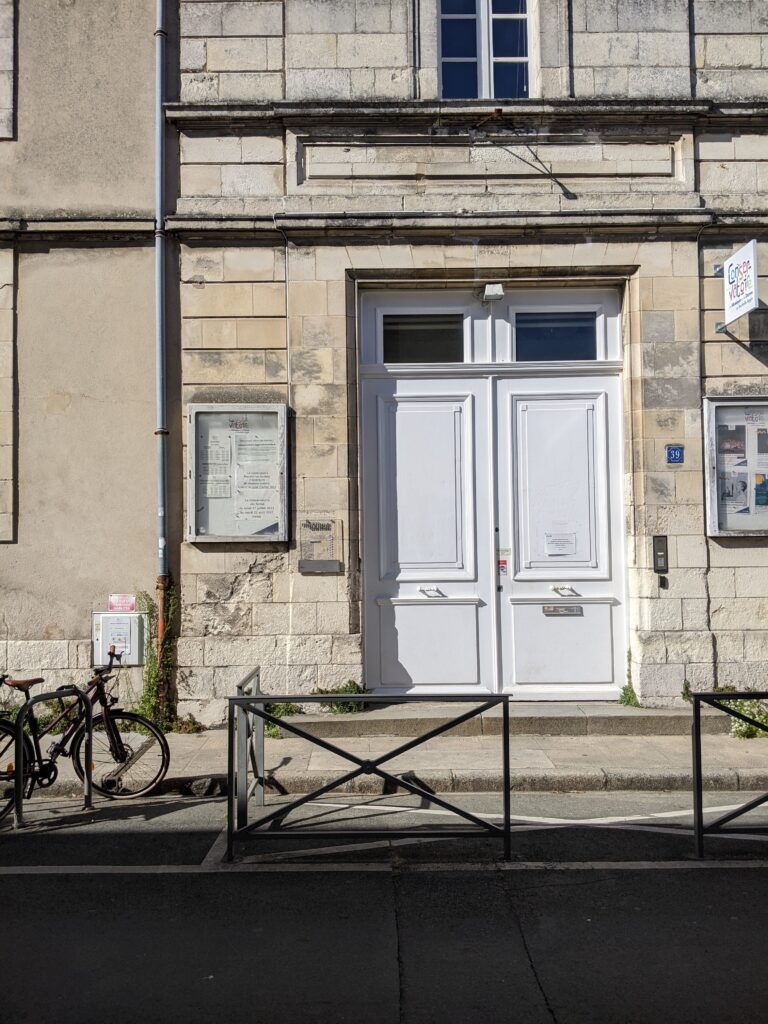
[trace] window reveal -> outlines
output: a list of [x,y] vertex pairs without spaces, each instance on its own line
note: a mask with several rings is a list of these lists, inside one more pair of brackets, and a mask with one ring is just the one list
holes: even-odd
[[447,99],[495,98],[502,99],[527,98],[529,93],[528,0],[440,0],[440,49],[441,95]]

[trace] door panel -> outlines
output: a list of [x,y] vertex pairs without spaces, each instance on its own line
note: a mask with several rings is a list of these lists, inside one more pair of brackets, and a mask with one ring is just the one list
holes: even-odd
[[493,575],[493,523],[490,500],[489,401],[490,382],[486,380],[408,380],[374,379],[362,382],[362,460],[364,541],[363,550],[365,662],[367,686],[399,692],[439,692],[441,687],[460,692],[494,691],[496,684],[495,659],[495,599]]
[[567,571],[568,575],[608,577],[610,570],[608,535],[609,516],[605,459],[607,436],[605,393],[579,395],[508,396],[512,406],[510,415],[514,436],[514,455],[517,466],[516,480],[518,523],[515,579],[550,578],[552,572]]
[[475,522],[473,400],[471,395],[452,397],[384,396],[378,395],[379,476],[379,530],[382,579],[474,579],[474,526]]
[[620,376],[594,376],[498,380],[497,391],[497,433],[499,558],[506,559],[511,571],[498,579],[502,687],[524,699],[568,699],[616,696],[624,673],[624,572],[622,519],[621,406]]

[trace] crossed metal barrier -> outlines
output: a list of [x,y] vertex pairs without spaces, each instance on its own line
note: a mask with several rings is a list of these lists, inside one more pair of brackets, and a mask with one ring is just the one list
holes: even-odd
[[[276,696],[247,691],[256,677],[254,672],[238,687],[238,696],[229,698],[228,721],[229,753],[228,784],[227,860],[233,860],[235,841],[248,836],[255,839],[340,838],[412,838],[415,830],[370,828],[322,830],[283,826],[282,822],[291,812],[364,775],[372,775],[458,816],[475,828],[418,829],[418,838],[464,838],[482,835],[502,840],[505,860],[511,857],[509,695],[496,695],[479,698],[456,695],[439,697],[439,703],[473,705],[470,709],[381,755],[367,759],[350,752],[286,719],[274,717],[265,706],[276,701]],[[500,735],[502,764],[503,824],[491,823],[452,803],[411,779],[383,769],[383,764],[500,705],[502,716]],[[264,807],[265,774],[264,753],[264,723],[272,724],[350,762],[354,768],[320,787],[249,821],[249,800]],[[432,695],[299,695],[279,696],[279,702],[320,704],[345,703],[383,704],[436,702]]]
[[[722,833],[724,826],[768,801],[768,792],[747,802],[737,809],[724,814],[708,824],[704,825],[703,810],[703,793],[701,711],[703,704],[710,706],[759,729],[764,732],[768,732],[768,725],[735,708],[727,706],[730,701],[753,701],[768,700],[768,691],[740,691],[728,692],[719,691],[715,692],[697,692],[691,693],[693,704],[692,738],[693,744],[693,789],[694,811],[694,832],[696,855],[701,858],[704,853],[704,837],[708,834]],[[738,830],[732,830],[734,834],[738,834]]]

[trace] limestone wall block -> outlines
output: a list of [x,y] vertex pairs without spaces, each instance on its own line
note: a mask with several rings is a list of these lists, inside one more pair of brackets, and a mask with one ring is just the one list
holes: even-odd
[[203,73],[181,73],[181,84],[180,97],[183,102],[196,103],[215,102],[219,97],[219,74]]
[[589,33],[575,33],[573,39],[574,60],[577,65],[592,68],[603,66],[611,67],[637,65],[639,58],[639,44],[637,32],[591,32]]
[[348,403],[346,386],[336,384],[319,385],[314,384],[297,384],[294,389],[294,403],[297,414],[330,417],[346,416]]
[[266,350],[265,353],[265,379],[267,383],[283,383],[287,382],[287,355],[285,351]]
[[708,609],[709,603],[707,599],[689,598],[682,598],[682,605],[683,627],[686,630],[705,630],[709,629],[709,613]]
[[636,599],[633,603],[636,610],[638,626],[644,630],[658,631],[677,630],[682,629],[682,606],[679,598],[646,598],[644,599]]
[[220,196],[222,192],[222,168],[216,165],[188,165],[180,167],[180,187],[182,195],[191,195],[203,197],[208,196]]
[[266,102],[283,98],[283,77],[281,73],[273,72],[243,72],[239,73],[223,73],[219,74],[218,97],[222,102]]
[[735,31],[736,26],[745,26],[744,31],[750,31],[752,21],[751,0],[695,0],[695,24],[697,33],[724,33],[729,34]]
[[267,47],[265,38],[223,38],[221,39],[209,39],[207,45],[207,71],[260,71],[267,70]]
[[747,662],[726,662],[718,665],[718,682],[721,687],[728,686],[743,689],[760,690],[765,689],[766,682],[765,677],[765,662],[764,658],[760,661],[755,663]]
[[250,134],[241,136],[242,159],[244,163],[281,163],[284,159],[284,141],[282,135],[272,134]]
[[636,690],[641,699],[651,696],[659,696],[679,698],[686,678],[686,665],[676,663],[660,665],[648,664],[633,665],[632,672],[633,683]]
[[180,139],[182,164],[191,164],[210,163],[215,164],[240,162],[242,158],[241,139],[235,135],[228,135],[192,134],[182,133]]
[[703,37],[703,61],[696,61],[700,67],[709,68],[760,68],[762,64],[762,54],[761,39],[759,35],[752,36],[738,35],[709,35]]
[[237,348],[237,321],[224,319],[213,319],[209,320],[195,321],[201,325],[202,333],[202,347],[214,349],[225,348]]
[[309,694],[318,686],[318,665],[262,665],[260,671],[260,684],[263,691],[274,695]]
[[317,685],[324,688],[332,688],[341,686],[351,681],[357,682],[359,685],[362,681],[362,668],[358,665],[328,665],[326,666],[318,666]]
[[65,669],[69,667],[69,645],[67,640],[32,640],[30,641],[8,641],[6,650],[7,662],[11,675],[22,673],[36,675],[40,672],[53,669]]
[[332,577],[292,574],[277,576],[274,581],[274,597],[275,601],[298,602],[335,602],[337,598],[337,590],[336,579]]
[[298,69],[325,68],[335,68],[337,64],[337,36],[333,33],[303,33],[286,35],[286,67]]
[[711,600],[711,621],[713,629],[722,630],[740,629],[745,630],[764,630],[768,624],[768,598],[740,598]]
[[679,567],[694,568],[707,567],[707,546],[706,537],[693,535],[695,536],[677,536],[677,558]]
[[744,656],[747,661],[761,662],[765,663],[768,650],[768,629],[744,632]]
[[181,632],[183,637],[226,636],[236,636],[249,635],[252,629],[250,604],[227,602],[214,605],[210,603],[191,603],[182,605],[181,620]]
[[182,37],[195,37],[220,36],[222,32],[222,3],[215,3],[181,2],[180,7],[180,32]]
[[271,248],[253,247],[229,247],[222,252],[222,279],[228,281],[271,281],[275,279],[277,269],[282,270],[282,263],[278,269],[275,251]]
[[335,0],[331,4],[324,0],[285,0],[285,13],[286,33],[354,33],[356,26],[355,0]]
[[640,67],[631,69],[628,79],[628,97],[633,98],[660,98],[675,97],[684,98],[690,95],[690,78],[688,65],[681,67]]
[[716,655],[719,664],[730,661],[742,662],[745,657],[745,637],[755,635],[738,630],[713,633],[714,638]]
[[751,567],[757,566],[764,567],[768,566],[768,543],[760,538],[728,538],[726,539],[713,539],[709,541],[711,565],[716,566]]
[[343,100],[351,98],[351,77],[350,72],[347,68],[301,70],[289,68],[285,74],[285,97],[290,100],[305,99],[339,99]]
[[667,649],[663,633],[655,631],[633,630],[630,634],[630,649],[633,662],[640,664],[665,664],[667,660]]
[[285,323],[284,319],[262,317],[255,319],[243,319],[236,321],[236,344],[238,348],[247,349],[269,349],[286,348]]
[[659,33],[688,32],[688,0],[622,0],[618,5],[618,31],[647,31],[652,25]]
[[284,173],[282,164],[269,165],[245,164],[243,165],[223,165],[220,170],[221,178],[221,195],[242,196],[278,196],[284,193]]
[[183,282],[188,282],[192,280],[201,281],[221,281],[223,277],[223,253],[221,249],[212,249],[208,248],[200,249],[187,246],[181,246],[181,277]]
[[709,632],[699,632],[683,631],[675,633],[665,633],[664,638],[666,647],[668,663],[704,663],[711,661],[713,652],[713,635]]
[[322,665],[332,663],[332,639],[326,636],[316,635],[307,635],[305,636],[292,636],[288,638],[287,649],[287,664],[291,665],[296,664]]
[[[768,567],[742,567],[734,569],[735,579],[735,593],[737,597],[768,597]],[[766,650],[766,657],[768,660],[768,650]]]
[[263,351],[246,349],[230,351],[210,349],[212,350],[188,350],[182,354],[182,369],[185,382],[199,384],[249,384],[265,382],[265,364]]
[[182,667],[202,666],[204,663],[204,641],[200,638],[181,637],[177,640],[176,647],[176,656],[177,664]]
[[225,2],[222,8],[222,34],[226,36],[281,36],[283,32],[283,3],[260,0],[253,2],[244,2],[240,0],[237,2]]
[[298,476],[327,477],[338,477],[337,468],[338,462],[336,445],[317,445],[309,448],[297,447],[295,461],[295,470]]
[[202,72],[205,71],[207,54],[206,43],[205,39],[196,39],[182,38],[179,45],[180,49],[180,71]]
[[213,637],[206,637],[204,643],[204,657],[206,666],[220,667],[239,666],[255,667],[263,663],[270,664],[276,664],[275,656],[276,648],[275,637],[262,637],[225,638]]
[[349,506],[349,481],[345,478],[311,478],[307,477],[304,482],[304,507],[307,511],[330,513],[346,510]]
[[726,161],[722,160],[702,162],[699,167],[700,189],[704,193],[709,192],[721,194],[746,193],[750,195],[757,191],[757,166],[755,162],[745,161]]
[[317,631],[329,635],[345,635],[349,632],[350,616],[350,608],[346,602],[336,602],[317,605]]
[[[254,287],[278,288],[282,295],[282,287],[278,285],[258,286],[247,284],[227,284],[211,283],[206,285],[194,284],[182,284],[181,291],[182,315],[186,317],[251,316],[254,312]],[[275,315],[272,310],[265,311],[260,303],[258,312],[264,315]],[[269,297],[274,304],[275,298],[270,290]],[[260,300],[263,293],[259,293]]]
[[214,726],[226,721],[227,713],[227,700],[220,698],[208,698],[206,699],[193,700],[185,699],[179,701],[179,714],[183,717],[189,715],[206,727]]

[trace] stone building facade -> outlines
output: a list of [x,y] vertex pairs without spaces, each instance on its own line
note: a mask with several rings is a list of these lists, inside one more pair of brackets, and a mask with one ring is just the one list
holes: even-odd
[[[606,661],[576,677],[574,695],[616,697],[628,674],[642,702],[658,707],[679,703],[684,688],[761,685],[768,635],[768,538],[707,536],[703,401],[715,398],[768,399],[768,321],[759,309],[722,331],[723,288],[714,268],[749,239],[757,239],[761,298],[768,302],[768,3],[763,0],[455,0],[182,0],[169,11],[167,139],[169,490],[169,553],[182,604],[177,648],[179,709],[209,723],[222,719],[225,697],[253,667],[268,692],[293,693],[356,681],[402,693],[408,679],[436,693],[510,688],[520,696],[568,696],[568,684],[537,673],[550,633],[522,658],[516,652],[545,606],[611,607]],[[0,2],[0,156],[7,173],[0,229],[0,667],[68,679],[90,663],[90,616],[111,592],[154,588],[152,100],[153,2],[136,0],[129,15],[105,0],[87,4]],[[384,556],[385,476],[384,435],[364,426],[366,394],[420,400],[448,376],[447,403],[472,398],[478,434],[487,388],[547,398],[588,395],[588,417],[599,415],[602,374],[616,381],[617,416],[591,466],[607,503],[590,564],[580,574],[520,562],[521,531],[502,547],[475,522],[455,598],[449,572],[371,575]],[[290,542],[198,544],[186,541],[187,409],[197,404],[287,403],[290,416]],[[524,368],[503,348],[514,309],[609,310],[603,367]],[[473,340],[472,371],[387,368],[373,336],[390,315],[407,318],[426,304],[429,317],[461,312]],[[300,521],[333,519],[342,541],[339,573],[300,572]],[[496,427],[489,448],[472,449],[475,513],[483,487],[499,503],[520,451],[482,477],[478,466],[502,444]],[[431,597],[472,611],[428,623],[407,617]],[[450,678],[453,633],[478,642],[475,663]],[[581,542],[566,513],[545,535],[568,558]],[[452,19],[478,19],[474,57],[444,26]],[[652,565],[652,538],[667,536],[669,569],[661,583]],[[510,598],[517,617],[506,640],[507,591],[519,578],[542,587]],[[486,580],[487,592],[469,594],[484,558],[508,579]],[[476,74],[474,94],[451,98],[453,74]],[[438,661],[442,644],[449,652],[444,685],[422,665]],[[497,92],[514,63],[521,95]],[[502,306],[482,304],[488,284],[502,286]],[[684,445],[684,464],[667,465],[666,445]],[[498,58],[503,33],[516,23],[508,60]],[[372,652],[399,642],[413,654]],[[552,634],[552,646],[570,644],[571,633]],[[481,356],[486,321],[495,340]],[[392,543],[406,549],[407,522]],[[545,685],[525,690],[525,672]],[[516,504],[510,523],[530,513]]]

